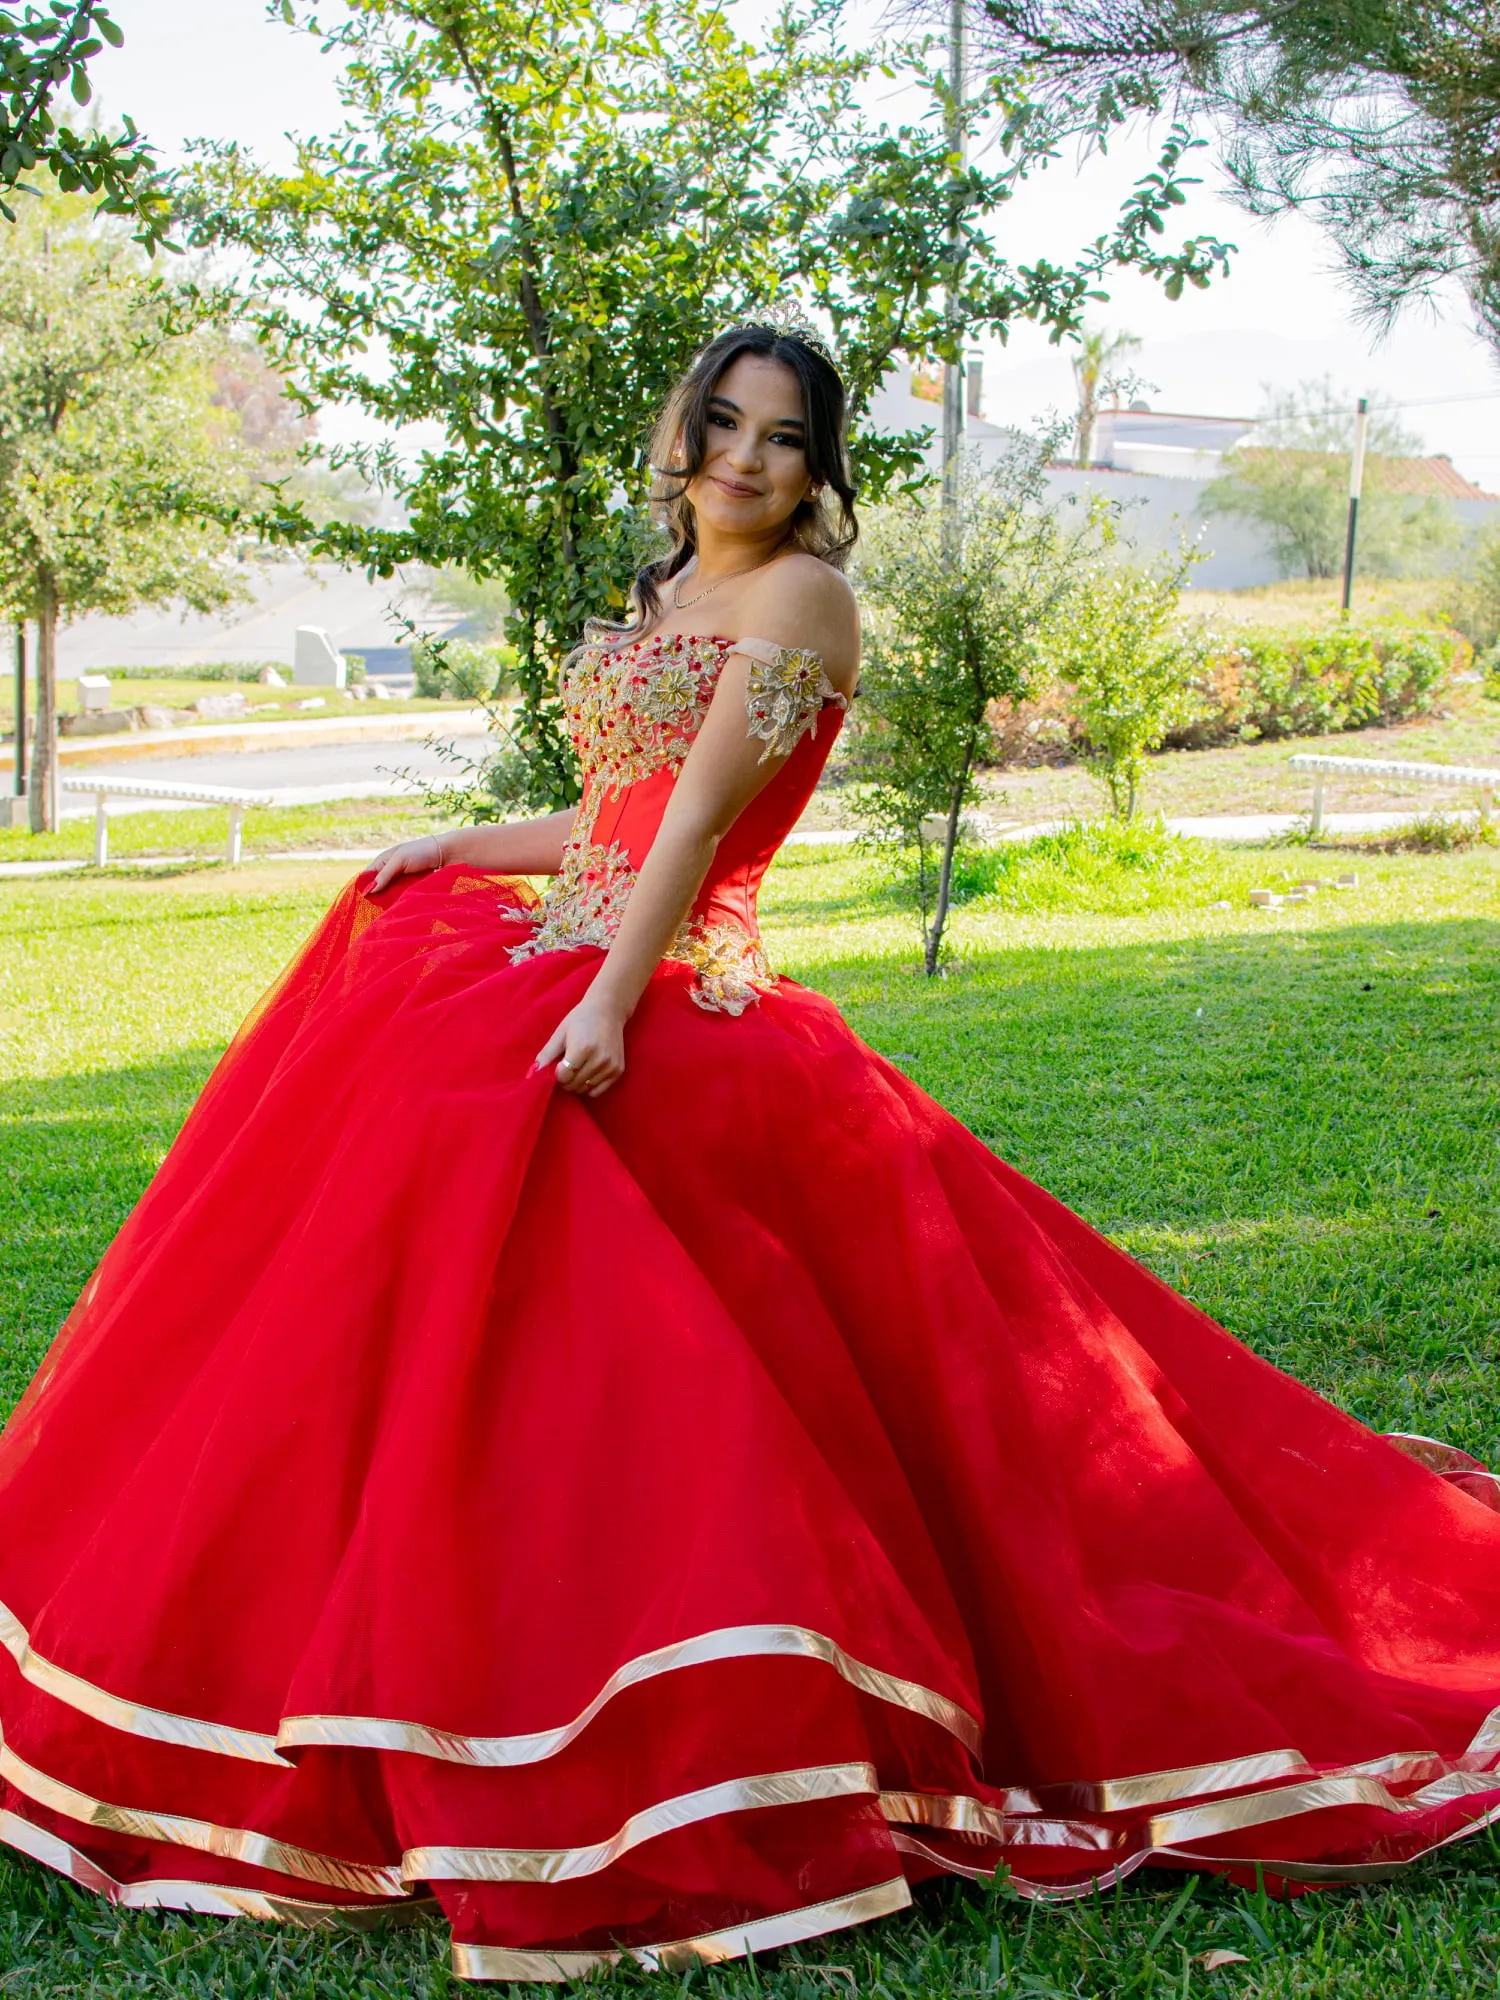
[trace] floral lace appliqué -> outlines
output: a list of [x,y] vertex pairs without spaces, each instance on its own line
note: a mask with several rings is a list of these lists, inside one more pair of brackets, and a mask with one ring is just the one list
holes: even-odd
[[785,648],[760,639],[739,640],[733,649],[751,661],[747,687],[747,705],[750,733],[767,744],[761,762],[773,755],[789,755],[806,731],[816,732],[816,721],[825,700],[831,699],[846,707],[846,699],[833,688],[822,668],[820,656],[810,650]]
[[[608,949],[615,937],[638,876],[621,844],[599,845],[591,838],[603,798],[670,766],[681,766],[707,714],[724,662],[736,651],[748,657],[747,711],[750,734],[767,744],[762,757],[789,754],[815,721],[825,699],[847,705],[823,675],[818,655],[765,642],[669,635],[622,647],[589,646],[576,655],[563,677],[562,694],[569,730],[583,768],[584,791],[559,871],[546,890],[534,934],[510,951],[512,960],[584,946]],[[776,982],[760,942],[737,923],[688,917],[664,956],[691,966],[696,975],[691,997],[704,1010],[739,1016]],[[516,920],[534,921],[530,914],[517,911]]]
[[[510,950],[514,962],[545,952],[591,946],[606,950],[614,940],[637,877],[621,846],[570,848],[543,902],[542,919],[531,937]],[[776,981],[760,942],[732,921],[709,924],[690,916],[679,928],[665,957],[691,966],[696,975],[690,998],[704,1010],[738,1016]],[[530,912],[514,912],[517,920],[530,921]]]

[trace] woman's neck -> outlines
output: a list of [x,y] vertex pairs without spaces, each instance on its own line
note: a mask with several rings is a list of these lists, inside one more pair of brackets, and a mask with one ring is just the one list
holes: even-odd
[[787,543],[787,529],[784,525],[759,537],[729,536],[706,529],[701,532],[692,560],[700,577],[725,576],[749,571],[767,564]]

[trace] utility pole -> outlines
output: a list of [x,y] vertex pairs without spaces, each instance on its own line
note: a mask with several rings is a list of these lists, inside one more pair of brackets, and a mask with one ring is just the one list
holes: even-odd
[[1368,419],[1368,399],[1362,397],[1358,401],[1350,469],[1346,542],[1342,594],[1342,611],[1346,615],[1350,611],[1357,532],[1357,519],[1362,486]]
[[15,746],[13,766],[13,790],[16,797],[24,796],[26,789],[26,723],[27,665],[26,631],[24,619],[18,617],[15,626],[14,649],[14,704]]
[[[963,351],[957,267],[961,240],[961,227],[956,216],[948,234],[955,275],[947,294],[948,334],[954,358],[945,365],[942,440],[942,505],[944,540],[951,550],[957,547],[960,486],[966,410]],[[956,161],[955,177],[962,174],[966,162],[965,99],[965,0],[950,0],[949,49],[949,90],[946,122],[949,151]]]

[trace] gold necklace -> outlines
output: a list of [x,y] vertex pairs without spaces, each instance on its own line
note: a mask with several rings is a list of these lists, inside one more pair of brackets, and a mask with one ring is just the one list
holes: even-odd
[[680,597],[680,578],[674,581],[673,609],[691,608],[702,601],[722,584],[737,577],[749,574],[766,565],[762,562],[749,566],[741,571],[728,573],[717,579],[695,597],[684,601]]

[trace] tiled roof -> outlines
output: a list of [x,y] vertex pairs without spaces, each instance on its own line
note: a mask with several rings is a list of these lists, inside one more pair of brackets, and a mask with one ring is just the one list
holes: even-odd
[[[1408,457],[1371,456],[1366,460],[1366,478],[1370,485],[1378,483],[1386,491],[1409,496],[1488,501],[1500,499],[1464,478],[1446,456]],[[1274,457],[1288,461],[1324,461],[1339,468],[1340,479],[1348,462],[1346,455],[1295,451],[1256,446],[1239,446],[1232,459],[1242,461]],[[1233,462],[1226,459],[1226,469]]]

